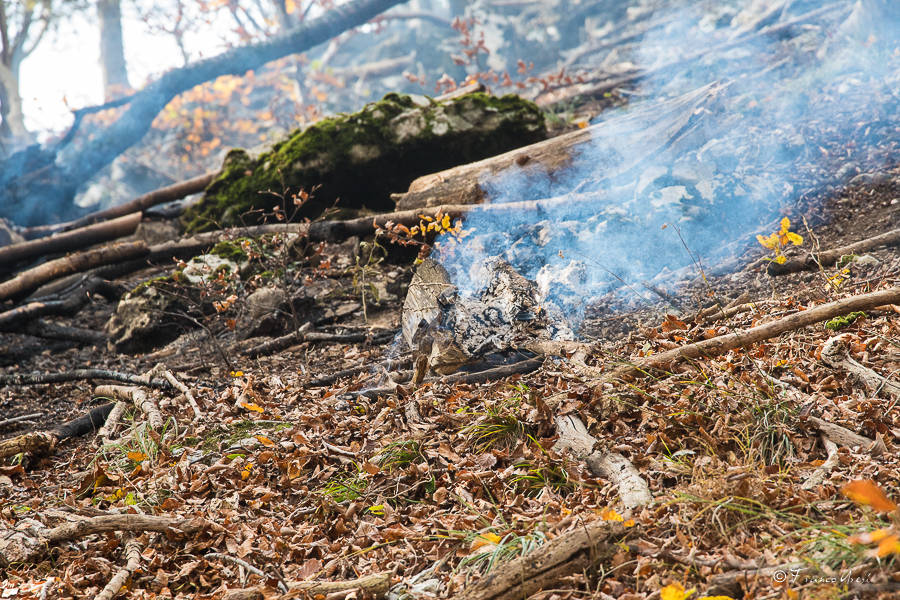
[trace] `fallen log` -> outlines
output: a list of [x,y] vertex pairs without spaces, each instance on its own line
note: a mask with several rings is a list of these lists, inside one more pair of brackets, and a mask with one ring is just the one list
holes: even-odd
[[47,282],[99,266],[130,260],[148,254],[149,249],[144,242],[129,242],[109,245],[77,253],[47,262],[38,266],[20,273],[10,280],[0,283],[0,301],[22,297]]
[[557,537],[526,555],[499,566],[481,580],[454,596],[454,600],[522,600],[541,590],[553,589],[563,578],[592,569],[611,558],[620,548],[619,544],[628,538],[637,527],[627,529],[620,523],[601,521],[593,521]]
[[684,360],[718,355],[733,349],[752,344],[778,335],[855,311],[870,310],[880,306],[900,303],[900,286],[842,299],[792,314],[777,320],[754,327],[748,330],[731,333],[677,348],[644,358],[632,364],[620,367],[610,374],[610,378],[633,376],[654,368],[663,368]]
[[0,248],[0,268],[9,271],[15,263],[25,260],[91,246],[95,244],[124,237],[133,233],[140,222],[142,216],[138,211],[106,222],[92,225],[43,238],[10,245]]
[[895,229],[876,236],[850,244],[810,255],[805,258],[789,260],[782,264],[775,262],[770,262],[767,268],[767,274],[773,276],[811,270],[834,265],[844,256],[849,256],[863,253],[883,247],[888,247],[900,245],[900,229]]
[[95,276],[87,276],[59,299],[39,299],[0,313],[0,331],[16,331],[34,319],[44,316],[57,315],[69,315],[77,313],[90,298],[91,294],[95,292],[109,300],[117,300],[121,295],[121,290],[117,285]]
[[105,346],[107,339],[106,334],[101,331],[84,328],[65,326],[40,320],[34,322],[28,323],[22,331],[26,334],[40,338],[75,342],[81,344]]
[[356,333],[337,334],[333,333],[310,331],[302,328],[293,332],[243,350],[241,353],[252,358],[269,354],[280,351],[291,346],[306,342],[339,343],[351,343],[370,342],[376,344],[390,341],[395,336],[395,332],[388,330]]
[[110,514],[81,519],[65,523],[51,529],[32,519],[25,521],[19,528],[0,531],[0,568],[5,568],[14,563],[32,563],[42,558],[52,545],[100,533],[115,531],[123,531],[135,533],[152,532],[171,534],[189,535],[205,530],[222,531],[222,527],[202,518],[182,519],[170,517],[135,514]]
[[629,146],[645,150],[629,157],[628,161],[604,170],[602,181],[625,173],[648,157],[668,146],[681,135],[689,124],[696,121],[698,109],[716,95],[720,86],[707,85],[679,97],[637,110],[620,117],[482,160],[421,177],[413,181],[406,193],[391,195],[398,209],[404,210],[448,204],[477,204],[485,200],[491,178],[499,174],[550,174],[551,178],[570,167],[575,168],[586,162],[582,155],[592,141],[613,127],[618,137],[627,136]]
[[93,409],[86,414],[63,424],[52,430],[27,433],[0,442],[0,458],[4,458],[22,453],[29,453],[35,456],[45,456],[51,453],[60,442],[68,438],[80,436],[100,428],[113,408],[115,403],[107,403]]

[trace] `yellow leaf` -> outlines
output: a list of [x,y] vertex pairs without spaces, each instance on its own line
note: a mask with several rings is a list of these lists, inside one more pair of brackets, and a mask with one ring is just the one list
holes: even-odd
[[275,444],[273,441],[265,436],[261,435],[258,435],[254,436],[257,440],[265,446],[270,447],[274,446]]
[[242,480],[246,480],[249,476],[251,472],[253,467],[253,463],[248,463],[243,469],[241,473],[241,478]]
[[793,244],[798,246],[803,244],[803,237],[796,233],[792,232],[788,232],[784,235],[786,235],[788,241]]
[[704,596],[697,599],[698,600],[734,600],[734,599],[728,596],[716,595],[718,596]]
[[896,535],[892,535],[880,541],[877,551],[877,556],[881,558],[885,557],[891,554],[896,554],[900,555],[900,538]]
[[778,234],[772,234],[771,236],[765,237],[757,234],[757,239],[760,244],[766,248],[773,250],[778,246]]
[[858,504],[868,506],[880,512],[891,512],[898,509],[897,504],[890,500],[876,483],[870,480],[855,480],[845,485],[841,490],[843,494]]
[[636,524],[634,520],[633,519],[629,519],[625,521],[624,521],[623,525],[627,528],[634,527]]
[[667,586],[660,591],[660,596],[661,600],[684,600],[694,593],[694,588],[686,591],[682,585],[678,583],[667,585]]
[[236,378],[241,377],[243,376],[243,372],[239,370],[235,371],[232,371],[230,372],[231,376]]
[[601,518],[606,521],[620,522],[624,522],[624,517],[618,513],[613,509],[607,509],[601,512]]
[[142,452],[133,451],[127,453],[127,458],[135,462],[141,462],[149,457]]
[[502,538],[498,535],[491,532],[480,534],[473,540],[471,548],[472,551],[476,550],[485,546],[500,544]]
[[240,406],[248,410],[260,413],[264,413],[264,409],[256,404],[251,402],[241,402]]
[[441,221],[441,225],[443,229],[448,230],[452,228],[451,221],[449,215],[445,214],[442,219]]
[[787,260],[785,256],[783,255],[778,255],[774,260],[776,263],[780,264],[784,264]]
[[790,220],[786,217],[784,217],[781,221],[780,223],[781,229],[780,233],[784,234],[785,233],[789,230],[791,224]]

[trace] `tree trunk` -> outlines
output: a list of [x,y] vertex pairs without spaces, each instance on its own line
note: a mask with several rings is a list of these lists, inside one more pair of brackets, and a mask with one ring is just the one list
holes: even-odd
[[19,89],[18,69],[0,63],[0,120],[0,135],[5,151],[31,143],[32,138],[24,123],[24,114],[22,108],[22,100]]
[[100,59],[103,77],[103,87],[106,100],[110,100],[121,95],[130,88],[124,51],[120,4],[120,0],[97,0],[97,7],[100,29]]
[[[363,24],[403,0],[356,0],[331,9],[321,17],[303,24],[279,36],[259,43],[237,48],[166,73],[130,98],[127,110],[111,125],[95,132],[94,136],[80,147],[74,158],[57,162],[55,149],[42,151],[41,163],[26,171],[10,166],[20,162],[11,157],[0,173],[0,211],[20,224],[31,225],[47,222],[50,215],[67,219],[73,210],[71,202],[80,187],[146,134],[158,113],[176,96],[198,85],[225,75],[241,75],[270,61],[314,47],[349,29]],[[33,210],[34,206],[42,206],[40,211]]]

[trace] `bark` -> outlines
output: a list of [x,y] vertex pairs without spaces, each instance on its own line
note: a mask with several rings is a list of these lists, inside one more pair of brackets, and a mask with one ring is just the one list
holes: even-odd
[[0,248],[0,270],[10,270],[15,263],[28,259],[32,259],[51,254],[65,252],[130,235],[135,231],[141,220],[140,212],[133,213],[102,223],[92,225],[40,239],[14,244]]
[[103,385],[95,387],[94,394],[97,396],[115,398],[131,402],[136,408],[146,415],[148,424],[155,430],[161,430],[164,424],[164,420],[156,402],[150,398],[146,391],[137,387],[131,386]]
[[[301,593],[309,595],[303,597],[324,597],[343,592],[348,593],[358,590],[364,593],[365,597],[371,597],[377,599],[384,598],[389,590],[391,581],[391,572],[387,572],[361,577],[354,580],[328,582],[330,581],[305,581],[288,583],[290,598]],[[240,600],[261,599],[265,597],[265,588],[261,586],[254,588],[233,589],[226,592],[223,598],[227,600]]]
[[6,214],[16,215],[18,221],[46,221],[48,211],[35,212],[32,207],[46,203],[69,210],[77,189],[123,152],[140,140],[149,129],[156,115],[178,94],[223,75],[241,75],[270,61],[311,48],[346,30],[363,24],[385,10],[401,2],[401,0],[355,0],[331,9],[323,15],[272,39],[227,51],[219,55],[168,72],[131,97],[128,107],[115,122],[99,131],[85,143],[74,159],[57,161],[53,151],[44,157],[41,170],[22,173],[6,169],[0,175],[0,206]]
[[114,403],[108,403],[93,409],[86,414],[63,424],[52,430],[28,433],[0,442],[0,458],[4,458],[25,452],[38,456],[44,456],[52,452],[58,443],[68,438],[80,436],[100,428],[113,408]]
[[120,0],[97,0],[97,6],[100,34],[100,59],[103,78],[104,97],[109,100],[130,88],[124,51],[121,15]]
[[149,250],[144,242],[130,242],[106,246],[76,253],[50,261],[20,273],[13,278],[0,284],[0,300],[21,298],[39,287],[44,283],[99,266],[121,262],[147,255]]
[[653,368],[664,368],[686,359],[693,359],[718,355],[733,349],[749,345],[778,335],[855,311],[870,310],[880,306],[900,303],[900,286],[887,289],[847,298],[795,313],[786,317],[744,331],[727,334],[650,356],[613,371],[611,377],[633,376]]
[[620,524],[603,521],[594,521],[558,537],[524,556],[497,567],[487,576],[455,596],[453,600],[522,600],[541,590],[553,589],[564,578],[574,574],[589,571],[611,558],[619,549],[619,543],[626,539],[635,528],[627,529]]
[[896,229],[850,244],[821,252],[817,254],[812,254],[802,259],[791,259],[782,264],[771,262],[767,268],[767,273],[772,276],[817,269],[834,265],[844,256],[860,254],[883,247],[889,247],[900,245],[900,229]]

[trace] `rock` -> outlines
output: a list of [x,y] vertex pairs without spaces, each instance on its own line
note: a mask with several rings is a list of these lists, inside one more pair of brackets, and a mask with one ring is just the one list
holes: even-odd
[[[233,150],[227,155],[220,175],[208,188],[202,201],[188,209],[183,221],[188,231],[199,231],[261,219],[261,212],[270,212],[276,204],[298,218],[317,215],[340,199],[339,207],[384,210],[394,208],[389,193],[404,191],[416,177],[461,164],[475,161],[544,139],[546,135],[543,114],[534,104],[513,95],[498,98],[479,92],[440,103],[419,97],[391,94],[356,113],[328,118],[295,132],[255,159],[243,150]],[[296,212],[290,195],[302,190],[312,193],[309,200]]]
[[245,302],[246,312],[239,325],[240,337],[245,338],[268,334],[283,331],[289,297],[285,290],[274,287],[264,287],[256,290],[247,297]]
[[174,295],[161,288],[170,280],[169,276],[143,283],[121,299],[115,311],[107,323],[106,328],[109,338],[108,346],[112,351],[128,353],[145,352],[175,340],[184,331],[184,323],[174,315],[184,309]]

